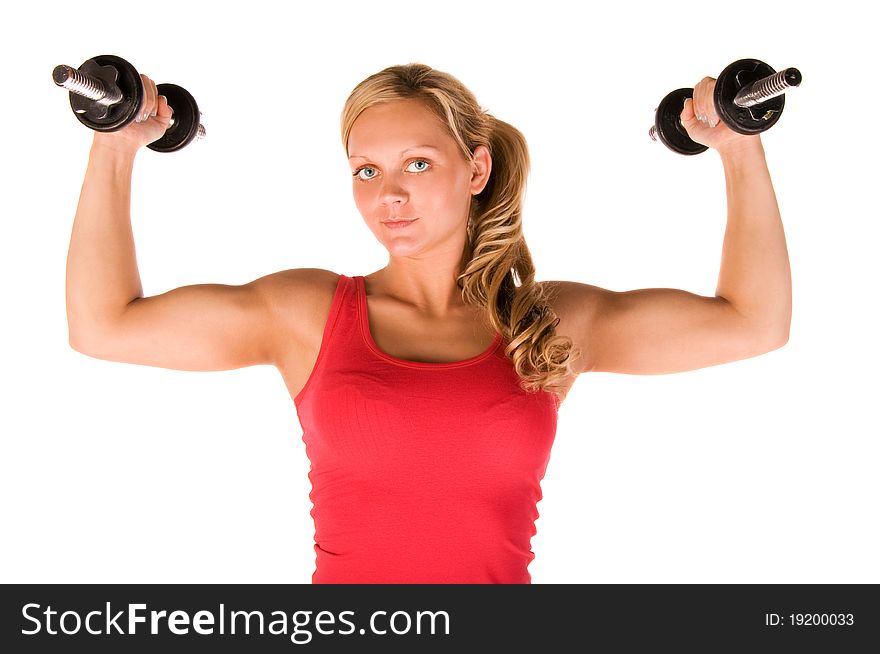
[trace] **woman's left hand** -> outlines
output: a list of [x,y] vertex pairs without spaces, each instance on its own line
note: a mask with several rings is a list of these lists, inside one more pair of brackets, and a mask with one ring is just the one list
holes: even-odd
[[715,107],[713,97],[716,79],[711,77],[705,77],[694,87],[693,98],[685,101],[683,110],[680,115],[680,119],[690,138],[696,142],[719,151],[748,147],[756,142],[760,145],[760,135],[743,135],[733,131],[719,119]]

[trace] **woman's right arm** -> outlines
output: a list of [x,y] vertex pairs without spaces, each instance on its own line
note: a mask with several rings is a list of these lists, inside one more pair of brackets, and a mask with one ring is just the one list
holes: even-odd
[[134,123],[117,132],[95,134],[72,231],[67,263],[66,296],[70,346],[79,352],[102,359],[185,370],[221,370],[273,363],[279,355],[276,346],[278,327],[276,293],[286,278],[274,274],[240,286],[202,284],[178,288],[160,295],[144,298],[137,264],[130,217],[131,180],[135,155],[140,147],[159,138],[167,128],[172,113],[163,97],[157,97],[154,83],[144,75],[145,111],[154,115],[143,123]]

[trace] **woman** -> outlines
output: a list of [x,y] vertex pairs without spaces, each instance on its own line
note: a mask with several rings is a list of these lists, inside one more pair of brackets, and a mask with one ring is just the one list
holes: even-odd
[[481,110],[473,94],[452,76],[419,63],[389,67],[356,85],[342,112],[342,141],[352,168],[354,200],[368,226],[389,253],[388,265],[372,274],[350,277],[319,269],[285,270],[240,286],[201,283],[144,299],[136,263],[129,213],[132,164],[138,148],[161,137],[173,113],[147,76],[145,110],[137,122],[116,133],[96,133],[72,234],[68,263],[67,296],[71,346],[101,359],[186,370],[222,370],[269,363],[279,368],[297,408],[311,469],[317,583],[529,583],[530,544],[560,404],[580,373],[592,371],[657,374],[689,370],[754,356],[781,346],[787,340],[791,308],[790,272],[783,230],[759,136],[740,136],[719,122],[712,102],[713,78],[702,79],[680,117],[691,138],[720,152],[727,181],[729,213],[717,297],[704,297],[671,288],[615,292],[576,282],[536,282],[534,266],[522,234],[522,203],[529,167],[527,144],[519,130]]

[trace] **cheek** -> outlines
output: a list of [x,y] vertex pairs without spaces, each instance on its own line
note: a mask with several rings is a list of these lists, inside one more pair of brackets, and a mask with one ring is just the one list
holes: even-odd
[[365,191],[355,187],[352,192],[352,195],[356,206],[361,213],[363,213],[367,210],[371,203],[368,200],[368,196]]
[[378,233],[381,226],[377,223],[381,218],[381,208],[369,192],[365,190],[354,189],[353,195],[356,208],[362,219],[370,230]]

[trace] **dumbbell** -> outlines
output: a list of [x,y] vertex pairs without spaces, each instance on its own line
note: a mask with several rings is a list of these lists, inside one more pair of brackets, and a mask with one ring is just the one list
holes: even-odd
[[[779,120],[784,107],[784,94],[788,88],[797,87],[803,78],[797,68],[788,68],[778,72],[764,62],[754,59],[740,59],[728,65],[717,78],[713,95],[714,105],[719,118],[732,130],[743,135],[753,135],[767,130]],[[658,139],[675,152],[686,155],[700,154],[709,148],[690,139],[680,119],[684,101],[693,97],[694,88],[680,88],[665,96],[655,111],[655,124],[649,129],[649,135],[654,141]]]
[[[140,113],[145,93],[142,80],[136,69],[128,61],[113,55],[100,55],[87,60],[78,68],[59,64],[53,71],[53,79],[56,85],[69,90],[70,105],[77,119],[85,126],[96,131],[107,132],[120,130],[135,120]],[[183,88],[174,84],[157,84],[157,94],[165,96],[173,112],[170,126],[161,138],[146,146],[156,152],[173,152],[179,150],[195,140],[206,137],[206,129],[200,124],[201,114],[193,96]]]

